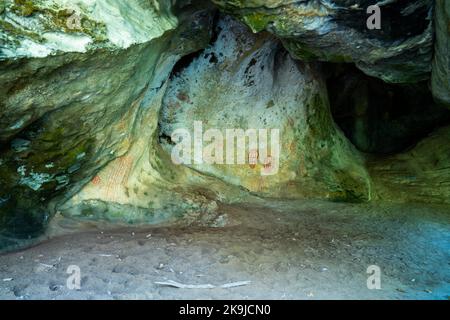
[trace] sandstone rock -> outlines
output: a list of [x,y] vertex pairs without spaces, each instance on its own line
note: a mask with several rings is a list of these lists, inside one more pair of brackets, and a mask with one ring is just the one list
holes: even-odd
[[[217,41],[190,64],[171,79],[164,99],[160,121],[162,142],[169,155],[173,150],[173,142],[170,138],[177,129],[186,129],[194,135],[194,121],[202,121],[204,133],[209,129],[218,129],[226,140],[226,129],[268,129],[267,135],[274,129],[280,129],[280,154],[278,166],[271,139],[263,153],[258,147],[258,157],[268,153],[279,170],[274,175],[262,175],[263,160],[253,166],[248,162],[252,150],[248,142],[243,147],[245,164],[225,164],[226,152],[225,144],[231,141],[220,142],[221,163],[193,163],[189,166],[200,172],[217,177],[231,184],[243,187],[253,193],[266,196],[287,198],[316,197],[353,201],[364,201],[370,198],[370,183],[361,157],[335,125],[330,113],[324,80],[316,65],[293,60],[277,41],[267,34],[254,36],[238,23],[227,18],[219,23]],[[196,152],[192,143],[192,156]],[[204,147],[211,143],[204,141]]]
[[[400,0],[384,1],[373,1],[359,0],[355,1],[339,0],[314,1],[310,0],[302,1],[282,0],[257,1],[212,0],[220,7],[240,18],[255,32],[268,30],[282,39],[284,44],[294,57],[304,60],[317,60],[336,62],[353,62],[368,75],[380,78],[387,82],[401,83],[406,82],[415,82],[428,79],[431,70],[430,65],[432,57],[433,34],[431,14],[433,0],[424,0],[404,1]],[[371,16],[366,12],[368,5],[378,4],[381,10],[381,30],[368,30],[367,19]]]
[[[106,39],[99,40],[98,45],[87,48],[85,53],[75,52],[64,47],[54,47],[44,40],[41,45],[50,48],[43,57],[40,52],[22,50],[23,44],[35,39],[28,33],[17,34],[12,31],[2,29],[7,38],[16,40],[2,48],[3,60],[0,64],[0,77],[2,84],[0,91],[0,229],[2,237],[29,238],[41,233],[58,204],[69,198],[91,180],[100,169],[113,160],[126,154],[136,133],[132,130],[140,116],[142,106],[158,91],[169,74],[174,63],[182,56],[205,47],[209,41],[211,17],[209,10],[188,6],[178,18],[174,16],[166,17],[160,12],[165,6],[163,2],[158,8],[141,7],[148,2],[139,1],[129,2],[99,1],[101,17],[106,18],[104,22]],[[37,1],[33,3],[33,12],[16,12],[14,7],[8,7],[5,22],[21,13],[20,22],[15,28],[25,31],[28,19],[46,20],[48,13],[49,1]],[[115,43],[113,38],[115,27],[125,25],[122,30],[131,36],[122,36],[132,42],[125,44]],[[147,28],[137,20],[140,14],[148,15],[150,10],[154,10],[155,19]],[[58,1],[58,10],[71,7],[68,2]],[[98,5],[86,11],[86,15],[97,11]],[[63,29],[57,29],[58,34],[66,35]],[[33,20],[32,25],[37,27],[40,23]],[[39,34],[42,30],[35,29],[34,33]],[[155,25],[156,30],[150,29],[151,25]],[[117,13],[124,12],[125,17]],[[103,28],[93,28],[97,31]]]
[[130,149],[125,155],[112,161],[106,166],[72,198],[58,206],[58,210],[64,215],[77,218],[133,223],[180,223],[187,225],[193,223],[204,215],[217,214],[218,207],[215,200],[232,203],[238,201],[251,200],[249,196],[238,188],[232,187],[216,179],[202,175],[184,166],[176,166],[162,149],[159,143],[158,134],[158,120],[163,98],[167,85],[165,85],[154,94],[150,92],[148,96],[142,102],[139,116],[136,119],[133,129],[134,133],[130,142]]
[[88,0],[73,1],[65,0],[3,0],[5,8],[1,20],[0,38],[3,42],[0,54],[0,58],[43,57],[61,52],[84,52],[96,48],[127,48],[134,44],[147,42],[162,35],[166,31],[174,29],[177,24],[177,18],[170,13],[171,5],[164,1],[141,1],[137,0],[123,1],[99,0],[92,1]]
[[374,159],[367,164],[373,180],[373,191],[374,199],[378,200],[400,202],[412,202],[446,204],[450,204],[450,127],[445,127],[436,131],[428,137],[420,142],[413,148],[406,152],[383,159]]

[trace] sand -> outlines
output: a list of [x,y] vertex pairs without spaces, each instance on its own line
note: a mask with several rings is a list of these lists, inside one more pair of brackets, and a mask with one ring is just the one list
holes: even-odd
[[[55,219],[49,232],[49,239],[29,249],[0,256],[0,299],[319,299],[450,299],[450,208],[441,206],[376,204],[341,204],[317,201],[268,201],[265,205],[221,206],[219,219],[221,227],[214,227],[197,221],[189,225],[165,226],[121,226],[103,223],[77,221],[60,217]],[[367,289],[367,267],[377,265],[381,271],[381,289]],[[81,289],[68,289],[67,282],[69,265],[79,267]],[[190,288],[176,288],[155,283],[174,281]],[[221,286],[242,281],[249,281],[239,286],[228,288]],[[194,288],[207,285],[213,288]]]

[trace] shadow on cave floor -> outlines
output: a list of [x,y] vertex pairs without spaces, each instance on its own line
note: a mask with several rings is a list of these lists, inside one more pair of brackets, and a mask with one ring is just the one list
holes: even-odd
[[[0,256],[0,299],[320,299],[448,299],[450,294],[450,221],[449,208],[440,206],[377,204],[364,205],[331,203],[318,201],[271,202],[264,206],[222,206],[220,213],[227,226],[218,228],[196,226],[182,227],[133,227],[119,228],[106,225],[74,222],[62,217],[54,220],[51,239],[30,249]],[[183,289],[159,286],[154,282],[172,280],[185,284],[208,284],[219,285],[239,281],[252,281],[247,286],[225,289]],[[367,285],[367,269],[371,264],[381,267],[381,290],[368,290]],[[69,290],[66,286],[69,265],[78,265],[81,271],[81,290]]]

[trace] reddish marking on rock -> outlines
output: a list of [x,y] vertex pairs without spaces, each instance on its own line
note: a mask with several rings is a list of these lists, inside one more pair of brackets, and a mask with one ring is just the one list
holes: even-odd
[[256,167],[258,160],[259,155],[258,150],[250,150],[249,153],[249,157],[248,155],[249,161],[249,165],[251,169],[254,169]]
[[96,175],[92,180],[92,184],[97,185],[99,185],[101,183],[101,179],[99,175]]
[[268,156],[265,162],[264,167],[266,169],[271,169],[272,167],[272,157],[270,156]]
[[185,93],[184,92],[180,92],[177,94],[177,98],[182,101],[185,102],[189,102],[190,100],[189,96]]
[[130,175],[133,162],[133,158],[130,156],[124,156],[115,160],[108,176],[106,179],[106,196],[110,201],[115,202],[118,196],[121,192],[121,188],[124,187]]

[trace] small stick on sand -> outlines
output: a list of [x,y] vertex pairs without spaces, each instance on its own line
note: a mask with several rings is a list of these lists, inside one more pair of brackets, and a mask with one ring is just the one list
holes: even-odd
[[230,288],[243,286],[247,285],[251,283],[251,281],[239,281],[241,282],[237,282],[225,284],[220,286],[220,288]]
[[154,283],[163,286],[168,286],[183,289],[204,289],[225,288],[230,288],[243,286],[247,285],[251,283],[251,281],[244,281],[229,283],[218,286],[213,285],[209,284],[193,285],[184,284],[176,282],[177,281],[167,280],[169,281],[161,282],[156,282]]

